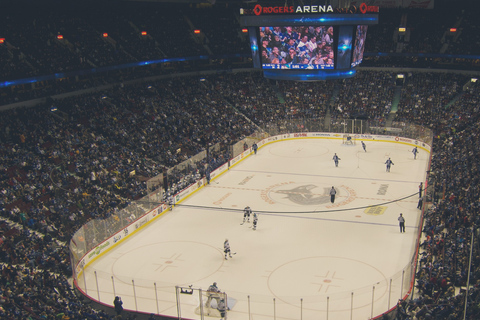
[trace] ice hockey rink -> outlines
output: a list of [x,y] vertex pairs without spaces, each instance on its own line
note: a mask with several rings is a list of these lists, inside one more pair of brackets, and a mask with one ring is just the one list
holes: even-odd
[[[329,139],[298,139],[267,144],[195,193],[170,211],[101,256],[85,269],[84,279],[88,295],[111,306],[115,295],[122,296],[125,309],[189,319],[202,319],[198,312],[199,294],[176,294],[175,286],[206,289],[214,282],[226,293],[229,309],[227,319],[271,320],[276,319],[370,319],[393,307],[409,288],[411,279],[404,278],[415,250],[421,212],[417,207],[419,183],[425,181],[430,154],[422,147],[414,160],[411,145],[391,142],[366,141],[367,151],[363,150],[359,140],[355,145],[343,145],[341,141]],[[243,208],[248,205],[259,215],[257,229],[253,230],[251,220],[243,224]],[[233,257],[225,260],[223,250],[224,239],[229,240]],[[406,219],[406,233],[400,233],[398,219],[400,212]],[[329,192],[332,186],[337,190],[335,202],[331,204]],[[390,157],[394,164],[390,172],[386,172],[385,162]],[[332,157],[336,153],[341,158],[336,168]]]

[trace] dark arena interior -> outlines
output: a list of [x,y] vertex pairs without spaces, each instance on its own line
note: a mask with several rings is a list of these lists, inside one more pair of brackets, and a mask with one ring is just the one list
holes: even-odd
[[[410,279],[401,299],[370,319],[436,319],[441,320],[480,319],[480,173],[479,169],[480,71],[480,3],[475,0],[334,0],[288,1],[183,0],[0,0],[0,193],[0,319],[171,319],[161,312],[145,312],[125,303],[122,310],[102,301],[77,283],[92,256],[127,234],[130,227],[140,228],[145,216],[153,211],[175,215],[174,206],[191,186],[204,187],[222,167],[233,165],[237,156],[270,138],[281,134],[334,133],[340,144],[360,144],[360,139],[382,134],[401,142],[408,138],[431,146],[428,172],[419,190],[421,215]],[[222,312],[207,317],[227,318]],[[189,294],[188,286],[178,292]]]

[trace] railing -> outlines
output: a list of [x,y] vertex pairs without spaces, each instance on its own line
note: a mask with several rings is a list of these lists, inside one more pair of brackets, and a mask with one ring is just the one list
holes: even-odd
[[[106,219],[92,220],[80,228],[73,236],[70,245],[73,278],[77,288],[91,299],[110,304],[116,295],[131,296],[134,301],[135,309],[158,313],[176,302],[167,302],[177,283],[160,283],[140,277],[124,279],[114,279],[111,273],[101,270],[90,270],[88,277],[84,271],[90,262],[96,258],[103,249],[127,237],[147,222],[167,210],[168,206],[162,203],[162,192],[160,188],[140,200],[133,203]],[[242,297],[242,293],[229,291],[229,295],[237,297],[239,305],[258,306],[270,305],[273,314],[268,315],[275,317],[276,312],[282,312],[282,319],[289,316],[285,306],[295,306],[307,314],[313,310],[325,314],[328,320],[329,309],[341,307],[351,316],[344,319],[352,319],[353,309],[360,305],[370,310],[370,317],[383,313],[395,307],[398,300],[406,298],[412,292],[420,233],[417,239],[415,254],[407,265],[398,273],[382,281],[347,293],[330,295],[322,301],[317,297],[289,297],[287,301],[276,300],[270,296],[252,295]],[[386,135],[411,139],[420,144],[432,145],[433,137],[432,131],[424,127],[402,123],[394,123],[388,128],[378,126],[378,123],[359,120],[338,120],[327,122],[323,119],[293,119],[286,121],[268,123],[263,125],[263,132],[258,132],[237,142],[228,148],[233,160],[244,152],[244,148],[269,136],[298,132],[329,132],[352,135],[360,139],[368,139],[370,135]],[[177,177],[192,174],[196,169],[196,164],[189,159],[189,164],[184,163],[168,171],[178,173]],[[204,161],[207,155],[203,153],[197,156],[197,161]],[[200,188],[204,182],[203,178],[196,182],[195,189]],[[123,286],[116,286],[115,281],[122,282]],[[125,284],[130,288],[125,291]],[[293,318],[299,317],[292,314]]]
[[[300,313],[307,319],[369,319],[386,312],[396,306],[399,300],[405,299],[411,291],[412,279],[415,272],[416,258],[412,259],[402,270],[380,282],[353,290],[349,292],[333,293],[322,297],[316,296],[306,296],[274,297],[272,295],[250,294],[228,290],[228,296],[236,298],[235,309],[240,313],[254,314],[275,320],[275,314],[281,319],[300,319]],[[177,308],[177,302],[174,296],[176,283],[160,282],[139,277],[131,278],[115,276],[108,272],[97,269],[89,271],[87,276],[78,279],[77,284],[91,299],[108,304],[112,302],[115,296],[120,296],[128,304],[130,309],[151,313],[162,314],[162,310]],[[191,312],[197,307],[195,299],[187,300],[191,297],[183,297],[180,304],[181,314],[187,319],[201,318]],[[243,319],[251,319],[249,315]]]

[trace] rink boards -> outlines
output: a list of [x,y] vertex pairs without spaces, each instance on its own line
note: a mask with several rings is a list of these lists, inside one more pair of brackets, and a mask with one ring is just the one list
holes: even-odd
[[[178,311],[174,285],[191,285],[205,289],[214,281],[237,302],[227,317],[244,317],[248,311],[257,318],[272,319],[274,309],[288,319],[298,318],[300,311],[317,318],[340,319],[352,313],[362,320],[374,310],[376,315],[387,310],[409,291],[411,277],[405,274],[415,252],[421,210],[416,209],[418,184],[424,182],[430,156],[430,147],[405,138],[380,136],[358,136],[356,145],[342,145],[342,135],[326,133],[303,133],[277,136],[260,141],[258,155],[253,155],[250,148],[212,173],[212,181],[207,187],[203,179],[176,195],[176,207],[166,215],[165,207],[158,207],[102,244],[100,249],[92,250],[79,265],[78,286],[92,298],[111,305],[113,294],[121,292],[125,308],[177,317]],[[247,204],[259,214],[258,230],[253,231],[249,224],[240,225],[243,218],[242,210]],[[188,315],[198,301],[193,297],[182,297],[180,311],[185,318],[199,318],[194,314]],[[222,246],[225,237],[229,239],[236,256],[231,260],[224,261]],[[406,216],[407,234],[399,234],[397,218],[400,211]],[[328,192],[333,185],[337,190],[336,202],[331,204]],[[385,172],[385,160],[390,157],[394,163],[390,173]],[[335,167],[332,158],[335,152],[341,157],[339,167]],[[416,144],[421,152],[414,161],[411,150]],[[367,153],[361,148],[360,139],[367,144]]]

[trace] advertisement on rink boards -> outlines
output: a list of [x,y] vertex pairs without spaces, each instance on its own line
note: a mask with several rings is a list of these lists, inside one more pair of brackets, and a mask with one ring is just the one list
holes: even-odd
[[118,243],[137,231],[149,222],[155,219],[160,216],[167,210],[167,206],[163,204],[150,211],[121,230],[117,232],[84,255],[77,265],[76,268],[76,274],[77,276],[82,272],[83,268],[102,254],[111,248]]

